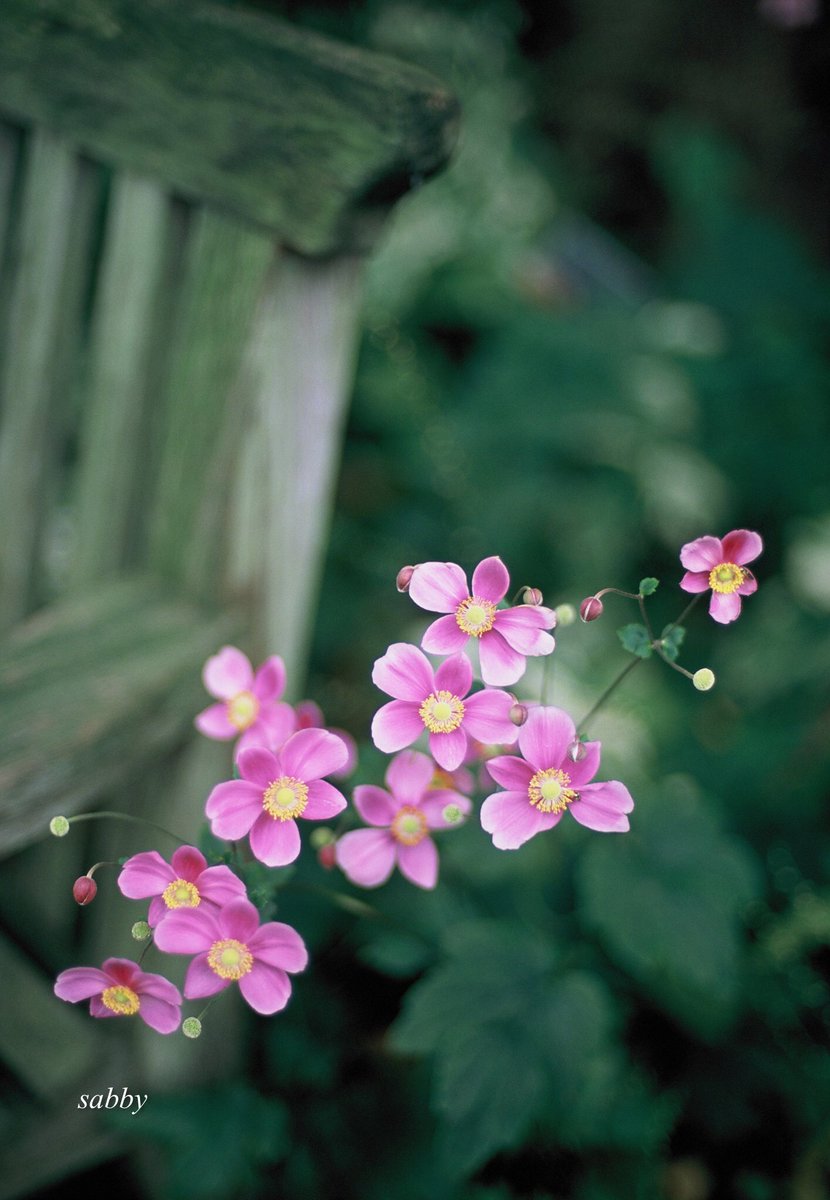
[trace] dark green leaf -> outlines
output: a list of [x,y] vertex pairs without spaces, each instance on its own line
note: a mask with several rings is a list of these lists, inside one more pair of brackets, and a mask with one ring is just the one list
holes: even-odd
[[623,646],[626,650],[640,658],[648,658],[652,653],[651,640],[645,627],[638,623],[632,623],[620,628],[617,632]]
[[644,577],[639,584],[639,592],[641,596],[648,596],[653,594],[659,585],[659,580],[653,577]]
[[661,635],[662,646],[664,655],[672,662],[676,661],[679,654],[679,650],[684,640],[686,631],[684,627],[676,625],[668,625],[664,629]]

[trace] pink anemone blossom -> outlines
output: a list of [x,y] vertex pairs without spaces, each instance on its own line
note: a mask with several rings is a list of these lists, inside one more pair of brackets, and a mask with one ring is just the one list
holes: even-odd
[[259,923],[259,913],[253,904],[245,898],[236,898],[220,909],[180,909],[169,914],[159,926],[155,938],[157,947],[166,953],[195,955],[187,970],[183,992],[188,1000],[212,996],[238,981],[244,999],[258,1014],[269,1015],[284,1008],[290,996],[291,984],[287,973],[299,972],[307,966],[308,955],[301,937],[291,926],[279,922]]
[[505,608],[498,607],[509,589],[509,575],[499,556],[492,556],[479,563],[473,574],[471,588],[463,569],[455,563],[429,562],[414,567],[408,590],[415,603],[426,610],[448,614],[431,623],[422,639],[421,646],[427,652],[442,655],[457,653],[465,647],[471,637],[478,640],[481,675],[485,684],[501,686],[516,682],[524,673],[527,656],[549,655],[554,649],[554,639],[547,631],[556,625],[556,614],[550,609],[537,605],[522,605]]
[[745,564],[752,561],[762,553],[763,543],[759,534],[746,530],[734,530],[721,539],[706,535],[686,544],[681,548],[680,561],[687,570],[680,583],[682,589],[691,593],[702,593],[711,588],[712,593],[708,611],[715,621],[724,624],[732,622],[741,614],[741,598],[757,591],[757,581]]
[[271,656],[254,672],[248,657],[235,647],[224,646],[218,654],[208,659],[203,668],[203,680],[206,690],[220,701],[199,713],[195,719],[196,728],[207,737],[218,740],[239,739],[235,753],[255,745],[281,745],[296,728],[295,714],[291,706],[279,700],[285,688],[285,666],[280,656]]
[[[471,804],[468,798],[452,790],[433,790],[435,766],[428,756],[415,751],[404,751],[391,761],[385,777],[389,790],[370,785],[359,785],[354,792],[354,804],[363,820],[375,828],[349,831],[336,842],[336,862],[352,882],[366,888],[379,886],[388,879],[396,865],[409,881],[424,889],[434,889],[438,874],[438,853],[429,831],[452,828],[469,815]],[[444,815],[446,809],[454,809],[451,820]]]
[[247,895],[244,883],[225,864],[209,867],[203,855],[194,846],[181,846],[173,854],[169,864],[157,851],[142,852],[125,861],[118,879],[118,885],[123,895],[131,899],[153,898],[149,907],[148,922],[153,928],[169,911],[184,907],[194,908],[203,903],[210,906],[220,907],[234,898]]
[[536,834],[556,826],[567,811],[581,824],[594,830],[621,833],[630,829],[626,814],[633,809],[633,801],[626,787],[620,782],[591,783],[600,763],[600,742],[582,742],[585,753],[579,761],[573,761],[568,752],[576,737],[574,723],[564,710],[553,707],[535,707],[530,710],[527,721],[519,730],[518,739],[521,756],[502,756],[491,759],[485,766],[493,779],[506,790],[487,797],[482,805],[480,815],[482,827],[493,836],[493,845],[500,849],[516,849]]
[[90,1014],[97,1018],[138,1015],[149,1027],[162,1034],[173,1033],[180,1026],[182,997],[178,989],[162,975],[143,972],[134,961],[118,958],[107,958],[100,967],[72,967],[60,973],[54,986],[55,995],[64,1000],[74,1002],[90,999]]
[[301,841],[296,819],[328,820],[347,807],[345,796],[322,778],[343,767],[348,757],[347,748],[339,737],[325,730],[307,729],[292,734],[276,754],[259,746],[245,750],[239,755],[238,766],[241,778],[217,784],[208,798],[205,810],[215,836],[235,841],[249,834],[251,850],[257,859],[269,866],[276,867],[288,864],[299,856]]
[[[294,707],[297,729],[316,728],[325,728],[325,720],[322,710],[314,701],[306,700],[297,703]],[[352,774],[357,767],[358,757],[357,745],[353,737],[346,731],[339,728],[331,727],[330,731],[342,739],[348,751],[348,757],[343,767],[330,773],[333,778],[346,778]]]
[[427,730],[429,737],[429,750],[438,765],[447,771],[454,771],[464,762],[468,749],[468,736],[483,742],[512,744],[516,740],[517,730],[509,715],[515,699],[506,692],[489,688],[472,695],[467,695],[472,684],[472,665],[462,652],[446,659],[434,672],[427,658],[417,647],[404,643],[394,643],[374,665],[372,676],[374,684],[395,699],[379,708],[372,722],[372,737],[376,747],[386,753],[393,753],[410,745]]

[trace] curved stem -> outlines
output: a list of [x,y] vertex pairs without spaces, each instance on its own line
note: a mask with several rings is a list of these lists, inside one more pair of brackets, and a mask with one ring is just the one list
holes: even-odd
[[583,734],[588,723],[616,689],[631,672],[645,660],[641,658],[633,658],[600,696],[593,706],[577,725],[578,737]]
[[182,838],[177,834],[150,820],[129,814],[105,810],[96,812],[80,814],[67,818],[70,825],[78,822],[102,819],[112,819],[121,820],[136,824],[145,825],[157,830],[176,841],[181,845],[189,845],[188,841]]

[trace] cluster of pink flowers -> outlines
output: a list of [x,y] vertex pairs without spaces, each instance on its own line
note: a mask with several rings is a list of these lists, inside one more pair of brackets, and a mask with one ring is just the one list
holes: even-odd
[[[397,585],[422,609],[441,614],[424,631],[420,646],[394,642],[374,663],[372,681],[390,699],[377,709],[370,730],[376,748],[390,757],[384,787],[363,783],[353,790],[353,810],[363,827],[320,831],[318,859],[328,870],[336,865],[354,885],[370,889],[385,884],[396,868],[407,881],[425,890],[437,886],[440,862],[434,837],[461,826],[472,813],[477,776],[485,795],[478,820],[498,850],[513,850],[557,825],[567,811],[582,826],[598,832],[627,832],[634,801],[623,782],[595,780],[600,768],[600,742],[583,740],[567,711],[504,691],[524,675],[528,658],[552,654],[557,614],[544,606],[538,588],[521,588],[522,604],[505,604],[511,580],[499,557],[479,562],[470,581],[456,563],[429,562],[401,569]],[[196,716],[195,725],[207,738],[234,741],[235,776],[214,786],[204,808],[212,834],[270,868],[286,867],[300,856],[304,822],[353,821],[345,794],[328,779],[343,780],[356,768],[356,747],[349,734],[326,728],[322,713],[311,700],[292,706],[282,699],[287,679],[282,658],[270,656],[256,671],[242,651],[227,645],[205,663],[204,687],[216,701]],[[145,924],[156,948],[166,954],[190,956],[183,987],[185,1000],[209,998],[236,982],[245,1001],[260,1015],[283,1009],[291,993],[290,975],[306,968],[308,957],[301,935],[284,922],[262,921],[239,873],[224,863],[212,866],[196,846],[181,845],[168,861],[154,849],[135,854],[122,865],[117,884],[125,897],[149,903]],[[67,1001],[89,1000],[93,1017],[137,1015],[159,1033],[171,1033],[181,1025],[182,994],[171,982],[127,959],[109,958],[99,967],[74,967],[60,973],[55,994]],[[683,590],[696,594],[711,590],[709,612],[718,623],[734,621],[757,583],[746,565],[762,552],[760,536],[738,529],[719,539],[708,535],[682,546]],[[94,868],[75,885],[76,900],[83,905],[95,898]],[[602,592],[581,604],[582,620],[593,621],[603,613]],[[695,686],[708,689],[715,677],[705,668],[694,675]],[[640,601],[658,585],[650,579],[641,584]],[[426,653],[442,659],[434,666]]]

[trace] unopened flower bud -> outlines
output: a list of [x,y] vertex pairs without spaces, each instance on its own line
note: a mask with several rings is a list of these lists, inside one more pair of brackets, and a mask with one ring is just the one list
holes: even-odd
[[92,902],[97,894],[97,885],[94,879],[86,875],[77,878],[73,886],[73,897],[79,905],[84,906]]
[[577,615],[575,608],[570,604],[561,604],[555,610],[558,626],[567,626],[575,622]]
[[328,827],[318,827],[311,831],[309,839],[310,843],[313,848],[318,850],[326,846],[333,845],[336,839],[334,833]]
[[145,941],[149,939],[152,933],[151,927],[147,921],[139,921],[134,923],[131,929],[131,935],[135,941]]
[[567,752],[569,759],[574,762],[580,762],[586,757],[587,749],[584,743],[578,737],[570,743]]
[[527,605],[538,606],[543,605],[543,595],[540,589],[533,587],[526,587],[523,592],[523,603]]
[[527,721],[528,715],[527,705],[517,702],[512,705],[509,714],[510,720],[515,725],[521,727]]
[[448,804],[442,811],[442,818],[449,824],[456,824],[461,820],[463,815],[461,810],[457,804]]
[[407,592],[414,572],[414,566],[408,565],[401,569],[398,573],[396,579],[396,584],[397,590],[401,593]]
[[185,1019],[182,1023],[182,1032],[184,1036],[193,1039],[198,1038],[202,1030],[202,1025],[200,1019],[192,1016]]
[[70,827],[69,821],[65,816],[59,815],[51,819],[49,826],[50,832],[56,837],[62,837],[68,834]]
[[597,619],[602,615],[604,607],[601,600],[596,596],[589,596],[581,602],[579,610],[580,618],[586,623]]
[[334,842],[320,846],[317,852],[317,858],[320,866],[327,870],[333,869],[336,864],[336,851]]
[[716,679],[714,672],[708,668],[701,668],[695,672],[692,678],[693,685],[697,690],[704,691],[708,691],[714,686]]

